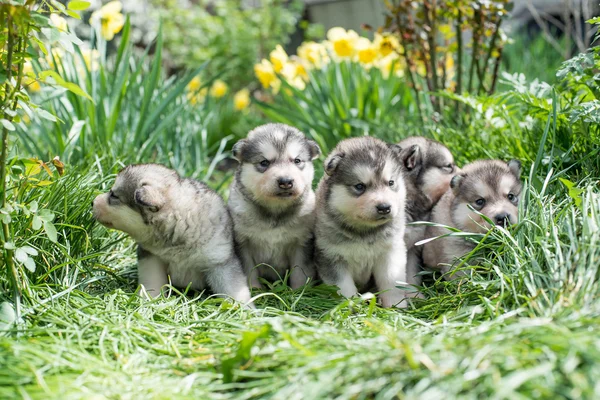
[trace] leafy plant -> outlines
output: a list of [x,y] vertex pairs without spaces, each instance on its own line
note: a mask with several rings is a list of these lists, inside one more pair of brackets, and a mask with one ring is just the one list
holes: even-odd
[[24,87],[26,85],[37,85],[41,82],[57,85],[78,95],[88,96],[77,84],[67,81],[58,74],[42,71],[37,78],[32,72],[30,60],[37,50],[47,54],[47,49],[41,37],[43,35],[51,42],[58,43],[62,46],[72,48],[74,43],[78,43],[78,39],[62,26],[60,14],[78,18],[78,10],[85,9],[89,3],[74,1],[65,6],[57,1],[45,1],[39,2],[27,0],[0,3],[0,99],[0,123],[2,131],[0,162],[0,208],[2,231],[0,243],[3,263],[6,267],[6,273],[10,278],[16,322],[20,317],[20,306],[23,287],[19,284],[20,276],[19,265],[28,269],[35,269],[32,259],[38,252],[30,246],[18,244],[15,235],[13,217],[20,213],[33,220],[37,231],[43,226],[49,241],[56,241],[56,233],[52,223],[53,218],[51,213],[44,209],[40,209],[38,203],[25,201],[21,196],[8,197],[8,193],[17,189],[11,186],[12,181],[8,163],[9,147],[9,133],[15,132],[15,127],[24,117],[26,109],[30,115],[51,120],[56,120],[52,114],[32,102]]
[[290,35],[294,31],[303,6],[300,1],[262,0],[247,5],[237,0],[225,0],[217,1],[207,0],[193,1],[163,0],[152,0],[156,15],[160,16],[163,24],[165,45],[168,51],[170,64],[177,69],[182,67],[193,68],[210,60],[207,72],[210,77],[222,73],[222,78],[237,90],[247,86],[253,81],[251,66],[274,48],[276,44],[285,43]]

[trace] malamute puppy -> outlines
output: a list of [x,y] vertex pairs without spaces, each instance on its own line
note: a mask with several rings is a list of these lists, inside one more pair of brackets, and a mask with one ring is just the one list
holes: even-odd
[[[449,188],[450,181],[457,169],[452,155],[448,148],[439,142],[419,136],[405,138],[397,145],[402,148],[401,154],[407,195],[406,204],[406,222],[428,221],[433,207]],[[421,248],[413,245],[424,238],[425,232],[425,226],[412,226],[408,225],[405,232],[405,242],[407,249],[407,283],[418,286],[422,283],[419,275],[421,262]]]
[[405,209],[406,192],[402,175],[402,164],[399,156],[400,148],[396,145],[388,145],[382,141],[371,137],[359,137],[345,140],[339,143],[326,160],[324,166],[326,174],[320,182],[317,191],[317,220],[315,228],[316,253],[315,260],[319,274],[325,283],[339,286],[342,296],[350,297],[365,289],[373,276],[378,291],[382,291],[380,298],[382,305],[386,307],[397,306],[404,307],[404,292],[395,286],[406,281],[406,248],[404,243]]
[[285,275],[286,271],[290,269],[290,287],[299,288],[316,275],[312,261],[315,197],[312,187],[314,172],[312,161],[320,155],[320,149],[316,142],[308,139],[298,129],[282,124],[267,124],[252,130],[245,139],[238,141],[232,149],[233,155],[240,163],[230,190],[228,206],[234,221],[235,237],[238,250],[245,271],[249,276],[252,287],[261,287],[258,277],[273,281]]
[[184,288],[190,285],[193,289],[202,290],[208,286],[214,293],[227,295],[238,301],[245,303],[250,302],[250,292],[239,260],[234,251],[232,220],[221,197],[202,183],[195,180],[180,178],[176,172],[163,166],[155,164],[129,165],[119,173],[111,190],[107,193],[97,196],[93,202],[94,217],[105,226],[123,231],[131,236],[138,244],[138,268],[139,282],[150,296],[158,296],[162,286],[171,282],[175,286]]
[[[497,160],[484,160],[471,163],[466,166],[456,175],[451,180],[449,189],[434,208],[432,212],[431,221],[436,223],[454,227],[466,232],[485,233],[490,225],[478,214],[472,211],[469,206],[491,219],[496,225],[504,226],[518,222],[518,206],[522,185],[520,178],[520,171],[521,165],[519,161],[513,160],[507,163]],[[423,257],[425,265],[431,268],[439,269],[444,273],[451,271],[453,261],[472,250],[474,245],[461,238],[451,237],[445,237],[426,243],[423,247]],[[425,237],[430,238],[449,233],[447,229],[439,227],[427,227]]]

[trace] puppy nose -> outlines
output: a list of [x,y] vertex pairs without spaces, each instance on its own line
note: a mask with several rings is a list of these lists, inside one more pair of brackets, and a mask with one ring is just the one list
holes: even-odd
[[293,179],[289,178],[279,178],[278,180],[278,184],[280,188],[285,189],[291,189],[293,186]]
[[391,212],[391,205],[386,203],[381,203],[376,206],[378,213],[383,215],[388,214]]
[[503,226],[505,226],[509,224],[510,220],[510,215],[507,213],[500,213],[495,216],[495,219],[496,225]]

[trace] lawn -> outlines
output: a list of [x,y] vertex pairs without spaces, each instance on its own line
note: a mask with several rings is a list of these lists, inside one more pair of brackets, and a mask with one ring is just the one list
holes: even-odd
[[[147,51],[139,51],[130,39],[132,24],[124,19],[116,45],[97,26],[97,48],[86,48],[40,12],[27,23],[57,32],[42,35],[59,48],[72,41],[73,52],[44,48],[49,55],[23,56],[24,46],[15,51],[16,79],[2,85],[2,131],[8,142],[1,216],[3,253],[0,274],[0,398],[81,398],[338,399],[439,398],[596,398],[600,390],[600,186],[600,51],[597,47],[545,72],[556,80],[551,85],[535,80],[515,58],[494,74],[494,60],[483,66],[482,91],[456,93],[454,84],[436,93],[427,90],[428,78],[401,58],[364,63],[353,60],[332,60],[292,76],[274,70],[280,51],[255,67],[257,81],[248,89],[230,87],[204,63],[175,76],[165,72],[162,31]],[[312,285],[292,291],[284,278],[263,291],[254,290],[256,311],[206,293],[185,293],[172,288],[169,296],[150,300],[137,297],[135,244],[123,235],[94,223],[90,205],[93,198],[110,187],[119,169],[132,162],[160,162],[202,180],[226,197],[232,171],[228,149],[252,126],[271,120],[293,124],[319,143],[325,154],[341,139],[366,133],[393,142],[415,133],[438,139],[451,149],[459,165],[479,158],[520,159],[523,163],[524,190],[518,225],[470,237],[479,245],[455,264],[469,275],[468,280],[446,281],[437,274],[424,272],[423,298],[406,310],[380,308],[373,299],[343,299],[332,286]],[[457,75],[468,77],[467,61],[444,64],[444,78],[456,83]],[[66,10],[50,6],[50,15],[74,13],[86,5],[74,1]],[[22,6],[0,3],[3,21],[9,9]],[[324,158],[315,161],[318,182]],[[504,56],[518,58],[518,47]],[[311,49],[321,58],[319,42]],[[4,51],[1,63],[12,65]]]

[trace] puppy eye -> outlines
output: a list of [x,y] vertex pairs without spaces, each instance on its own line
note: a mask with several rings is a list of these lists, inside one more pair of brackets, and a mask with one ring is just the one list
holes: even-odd
[[476,200],[475,203],[478,207],[483,207],[485,205],[486,201],[485,199],[481,198],[480,198]]
[[297,157],[294,161],[295,164],[301,164],[302,162],[302,160],[298,158]]
[[360,184],[357,184],[353,187],[359,192],[365,192],[363,191],[367,188],[366,187],[363,183],[358,183]]
[[454,168],[452,164],[450,164],[452,163],[448,164],[440,168],[446,170],[451,173],[452,172]]
[[390,180],[388,183],[388,184],[390,187],[394,186],[395,182],[394,180]]
[[111,190],[109,193],[109,197],[112,199],[118,199],[118,195],[117,197],[114,192]]
[[517,198],[513,193],[509,193],[507,197],[509,201],[514,202],[518,199]]
[[260,162],[260,164],[261,166],[266,168],[267,167],[270,165],[270,161],[266,160],[264,160]]

